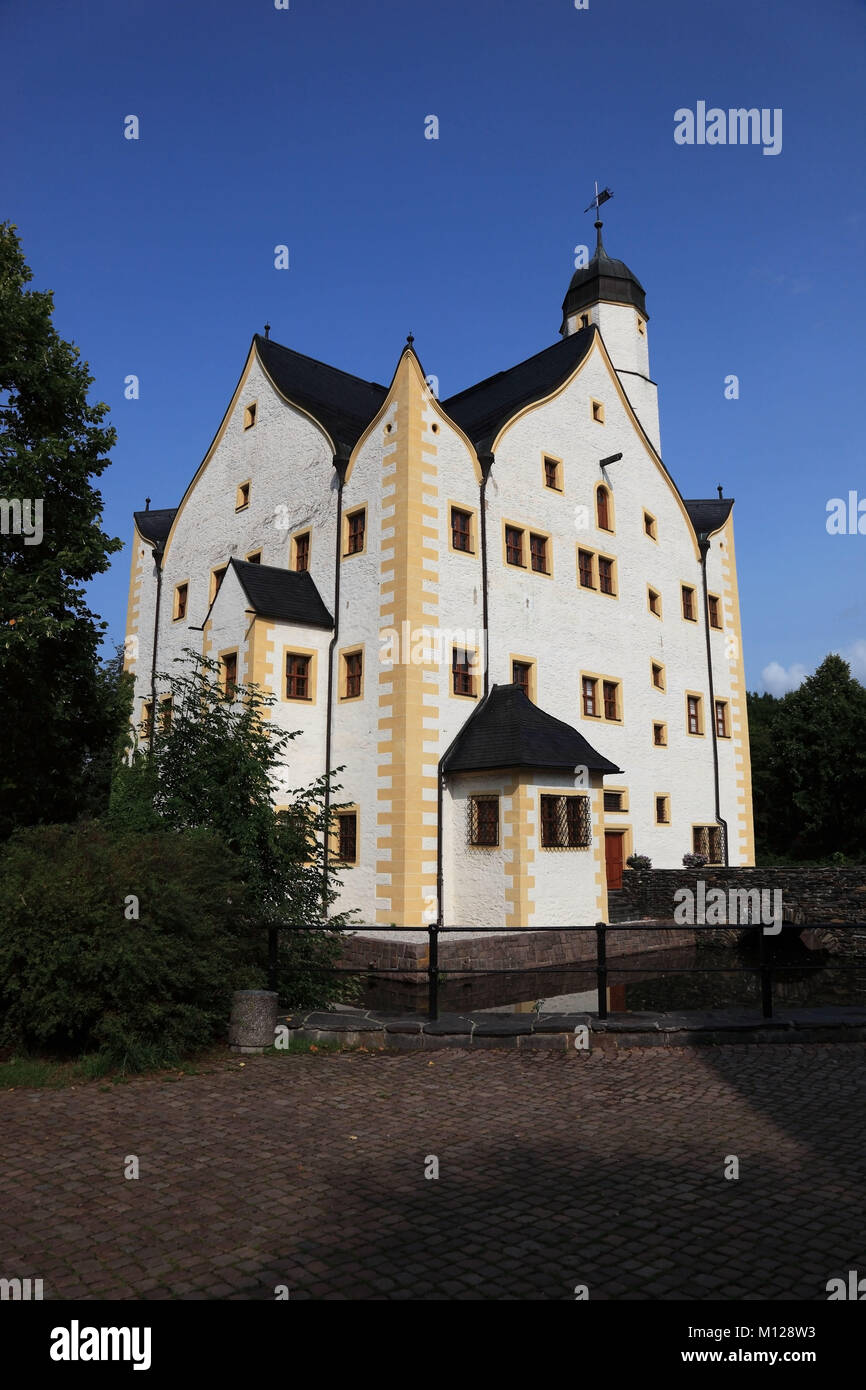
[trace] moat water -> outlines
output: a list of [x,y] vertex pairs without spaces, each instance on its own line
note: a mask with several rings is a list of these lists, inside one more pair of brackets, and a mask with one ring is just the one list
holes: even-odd
[[[611,1012],[659,1012],[737,1008],[761,1009],[761,991],[757,950],[752,946],[736,947],[698,940],[696,945],[608,960],[608,1007]],[[491,974],[465,977],[445,974],[440,980],[439,1005],[441,1012],[596,1012],[597,992],[595,971],[583,965],[515,974]],[[783,939],[771,943],[774,1008],[807,1008],[831,1005],[866,1005],[866,941],[857,953],[840,956],[805,949],[797,934],[785,932]],[[361,1007],[424,1013],[427,1006],[426,976],[416,985],[405,980],[362,978]]]

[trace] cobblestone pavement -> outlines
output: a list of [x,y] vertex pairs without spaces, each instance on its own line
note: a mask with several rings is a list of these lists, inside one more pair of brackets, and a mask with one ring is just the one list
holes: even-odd
[[[0,1094],[0,1276],[44,1278],[45,1298],[274,1298],[277,1285],[305,1299],[573,1299],[576,1284],[588,1284],[590,1298],[825,1299],[827,1279],[866,1267],[864,1046],[759,1046],[687,1050],[637,1049],[610,1056],[485,1051],[392,1055],[351,1053],[260,1057],[183,1079]],[[139,1180],[122,1176],[128,1155],[139,1157]],[[739,1179],[724,1178],[728,1155],[739,1158]],[[427,1156],[438,1158],[439,1179],[424,1178]]]

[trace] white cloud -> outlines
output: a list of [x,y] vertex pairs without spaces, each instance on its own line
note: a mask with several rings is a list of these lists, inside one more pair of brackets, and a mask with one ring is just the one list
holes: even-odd
[[[761,671],[761,682],[764,690],[778,697],[799,687],[810,672],[802,663],[793,663],[787,668],[773,660]],[[846,648],[839,651],[843,659],[849,663],[853,677],[866,685],[866,639],[857,639]]]
[[796,662],[787,669],[775,661],[768,664],[761,672],[761,679],[764,690],[777,697],[797,688],[808,674],[805,666]]

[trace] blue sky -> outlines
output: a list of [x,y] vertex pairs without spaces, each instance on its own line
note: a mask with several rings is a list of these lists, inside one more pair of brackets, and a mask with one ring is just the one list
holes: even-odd
[[[199,0],[40,5],[2,0],[0,21],[4,53],[2,215],[17,224],[37,287],[54,289],[58,330],[79,345],[119,434],[112,465],[102,480],[106,528],[128,544],[90,594],[114,641],[123,641],[132,509],[176,504],[211,441],[239,375],[253,333],[270,320],[273,338],[368,378],[388,383],[409,330],[426,371],[438,374],[443,397],[556,341],[576,243],[592,243],[592,217],[583,214],[596,178],[616,193],[604,210],[606,249],[627,261],[646,287],[652,372],[659,383],[663,458],[686,496],[734,495],[748,685],[782,690],[838,649],[866,681],[866,535],[827,535],[826,502],[866,488],[861,420],[865,313],[863,164],[866,61],[863,3],[735,0],[715,8],[686,1],[593,0],[580,12],[571,0],[445,0],[423,7],[390,0],[292,0],[286,12],[269,0]],[[765,156],[760,146],[675,144],[674,112],[708,106],[782,108],[782,152]],[[276,244],[289,245],[290,270],[274,270]],[[140,377],[140,400],[124,400],[124,377]],[[140,117],[140,140],[122,138],[128,114]],[[739,377],[739,400],[724,399],[727,375]],[[439,117],[439,140],[423,138],[429,114]]]

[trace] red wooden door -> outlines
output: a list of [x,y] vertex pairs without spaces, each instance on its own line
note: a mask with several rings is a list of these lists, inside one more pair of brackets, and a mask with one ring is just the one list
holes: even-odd
[[615,832],[605,831],[605,857],[607,886],[609,890],[617,890],[622,888],[623,854],[624,836],[622,832]]

